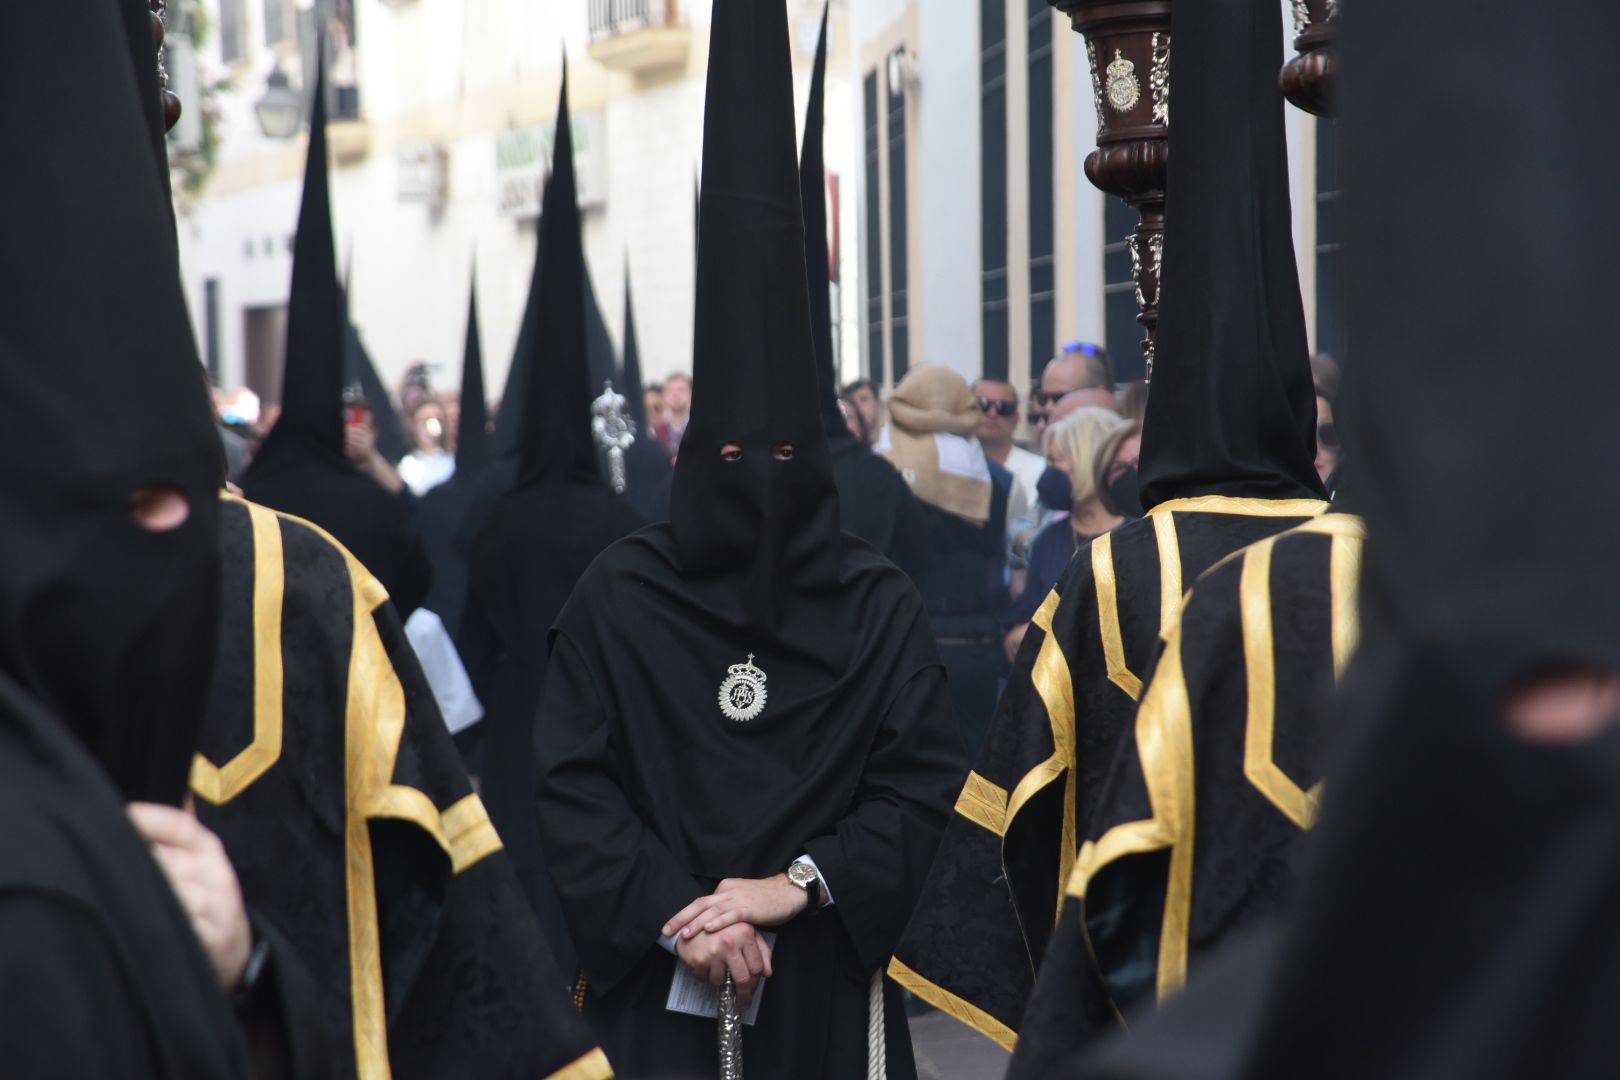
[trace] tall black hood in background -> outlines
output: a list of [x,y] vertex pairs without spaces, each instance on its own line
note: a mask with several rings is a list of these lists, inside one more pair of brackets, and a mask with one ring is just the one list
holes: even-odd
[[1170,499],[1209,494],[1280,499],[1323,497],[1314,466],[1314,395],[1293,242],[1282,97],[1274,74],[1282,63],[1281,13],[1277,5],[1253,4],[1235,18],[1224,4],[1186,3],[1175,8],[1171,87],[1174,109],[1168,182],[1161,312],[1140,465],[1143,502],[1149,508]]
[[809,93],[800,163],[800,179],[811,331],[820,375],[820,399],[827,440],[852,439],[839,407],[839,383],[832,329],[830,252],[827,238],[826,183],[823,145],[824,137],[825,87],[828,40],[828,7],[824,7]]

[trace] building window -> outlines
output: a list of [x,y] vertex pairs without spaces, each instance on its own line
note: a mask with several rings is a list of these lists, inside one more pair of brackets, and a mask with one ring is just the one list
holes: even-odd
[[1343,193],[1340,185],[1337,124],[1329,118],[1319,118],[1316,129],[1316,339],[1316,350],[1343,359],[1348,345],[1343,276]]
[[[890,329],[893,378],[895,383],[904,378],[909,366],[908,287],[907,171],[906,162],[906,95],[904,86],[891,77],[887,95],[888,117],[888,163],[890,262]],[[903,47],[895,56],[905,53]]]
[[1137,320],[1139,311],[1127,240],[1134,233],[1140,216],[1117,196],[1104,196],[1105,308],[1106,345],[1115,365],[1116,378],[1121,382],[1137,381],[1145,378],[1145,365],[1141,345],[1146,333]]
[[295,21],[289,0],[263,0],[264,40],[266,47],[272,47],[286,43],[293,38]]
[[233,63],[242,59],[246,51],[244,5],[244,0],[219,0],[218,27],[222,60],[226,63]]
[[1029,187],[1028,198],[1030,318],[1029,376],[1031,384],[1055,352],[1055,188],[1053,137],[1054,133],[1053,14],[1047,0],[1028,0],[1027,19],[1028,59],[1028,99]]
[[981,324],[984,377],[1005,381],[1009,376],[1008,243],[1006,35],[1005,0],[980,0],[981,186]]
[[866,293],[868,348],[868,375],[876,384],[883,385],[885,378],[882,295],[880,144],[878,102],[878,77],[875,70],[867,73],[863,82],[864,121],[866,230]]

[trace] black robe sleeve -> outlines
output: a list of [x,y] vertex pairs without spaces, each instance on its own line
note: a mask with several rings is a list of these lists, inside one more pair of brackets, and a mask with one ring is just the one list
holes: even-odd
[[53,1080],[131,1080],[157,1076],[157,1057],[140,1002],[140,991],[123,977],[121,964],[101,922],[72,902],[59,902],[42,893],[11,892],[0,901],[0,1002],[0,1057],[5,1075]]
[[537,732],[536,745],[541,770],[538,802],[542,847],[585,970],[595,991],[606,992],[656,946],[662,925],[689,902],[712,891],[687,872],[666,845],[642,822],[622,787],[614,762],[614,749],[604,706],[594,687],[591,671],[575,646],[559,631],[554,637],[540,712],[544,719]]
[[875,738],[850,810],[828,834],[810,839],[804,846],[818,867],[835,902],[834,910],[848,932],[864,971],[878,970],[892,953],[920,892],[968,765],[952,714],[943,668],[930,667],[916,674],[896,695]]

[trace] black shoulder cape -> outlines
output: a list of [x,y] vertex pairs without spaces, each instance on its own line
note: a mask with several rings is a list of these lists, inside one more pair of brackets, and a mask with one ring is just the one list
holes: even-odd
[[1068,882],[1063,910],[1023,1023],[1013,1077],[1049,1077],[1064,1053],[1089,1044],[1118,1018],[1180,990],[1189,970],[1216,948],[1280,909],[1293,881],[1292,866],[1299,840],[1315,821],[1330,736],[1331,692],[1359,640],[1357,593],[1364,529],[1358,519],[1334,512],[1252,545],[1202,575],[1190,593],[1142,701],[1130,750],[1116,761]]
[[307,523],[240,500],[227,500],[222,540],[224,559],[219,663],[210,717],[192,780],[201,817],[223,838],[254,912],[294,949],[322,991],[324,1009],[352,1052],[340,1074],[361,1077],[535,1076],[604,1077],[609,1071],[567,1000],[565,985],[528,910],[503,846],[466,775],[396,614],[377,580],[325,534]]
[[1137,705],[1159,651],[1160,636],[1171,632],[1187,586],[1217,562],[1249,544],[1287,530],[1325,511],[1328,504],[1311,500],[1257,500],[1210,496],[1162,503],[1142,518],[1082,546],[1070,568],[1038,611],[1017,657],[984,747],[962,793],[921,900],[889,971],[904,987],[1011,1049],[1083,838],[1094,831],[1100,796],[1116,757],[1129,750]]

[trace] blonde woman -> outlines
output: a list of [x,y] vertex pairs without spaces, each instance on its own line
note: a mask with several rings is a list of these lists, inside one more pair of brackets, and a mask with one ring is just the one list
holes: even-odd
[[1047,525],[1030,546],[1028,562],[1028,584],[1008,611],[1009,628],[1003,643],[1009,660],[1016,654],[1030,619],[1061,576],[1078,549],[1088,541],[1124,523],[1128,519],[1106,506],[1095,478],[1105,451],[1118,451],[1140,428],[1108,408],[1089,406],[1078,409],[1045,431],[1042,444],[1050,468],[1042,486],[1067,479],[1069,514]]

